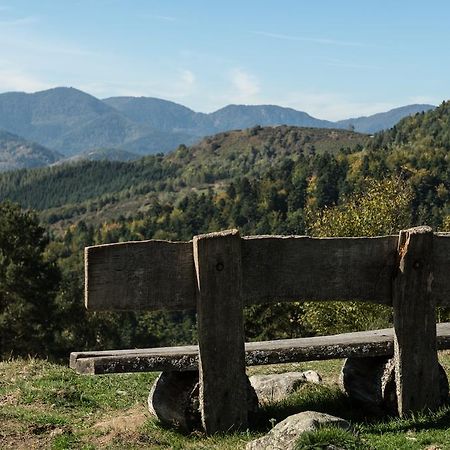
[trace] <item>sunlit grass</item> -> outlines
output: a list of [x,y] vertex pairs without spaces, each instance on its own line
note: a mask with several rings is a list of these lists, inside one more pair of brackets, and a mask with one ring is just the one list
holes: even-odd
[[[247,442],[264,434],[275,424],[292,414],[308,410],[323,412],[339,416],[350,421],[352,428],[351,433],[333,429],[323,429],[303,436],[298,448],[324,448],[321,444],[348,445],[340,448],[383,449],[450,449],[450,406],[446,406],[431,414],[420,414],[407,419],[371,417],[368,413],[355,405],[341,392],[337,383],[342,361],[328,361],[250,368],[249,374],[300,370],[317,370],[325,381],[322,385],[304,384],[285,400],[264,406],[251,420],[251,429],[238,433],[208,437],[201,433],[185,435],[175,430],[166,428],[148,414],[146,404],[149,390],[157,374],[152,373],[94,376],[79,375],[65,367],[40,360],[29,359],[0,362],[0,448],[11,448],[91,449],[98,448],[123,449],[244,449]],[[441,361],[448,371],[450,364],[450,354],[441,354]]]

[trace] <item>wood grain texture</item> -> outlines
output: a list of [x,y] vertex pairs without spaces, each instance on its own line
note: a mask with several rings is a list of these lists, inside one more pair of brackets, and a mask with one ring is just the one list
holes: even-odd
[[123,310],[178,310],[195,308],[196,296],[195,275],[191,242],[153,241],[130,242],[89,247],[85,248],[85,295],[86,307],[90,310],[102,311]]
[[233,429],[247,429],[247,381],[245,369],[243,306],[241,293],[242,279],[241,254],[241,239],[236,229],[226,232],[208,234],[194,237],[193,250],[198,285],[197,300],[197,323],[200,358],[199,365],[200,392],[199,396],[203,427],[207,433],[226,432]]
[[450,233],[439,233],[434,235],[433,250],[433,274],[432,291],[437,304],[441,306],[450,306]]
[[330,300],[359,300],[387,304],[391,304],[392,277],[395,267],[398,236],[390,236],[371,238],[325,238],[266,236],[243,238],[242,247],[243,281],[243,293],[244,301],[247,305],[264,302]]
[[[248,305],[268,302],[289,301],[340,300],[358,300],[392,305],[392,278],[396,272],[397,236],[388,236],[372,238],[314,238],[295,236],[254,236],[242,238],[242,295],[244,304]],[[85,249],[86,307],[92,310],[157,310],[194,309],[196,305],[195,295],[196,287],[192,242],[142,241],[89,247]],[[432,294],[437,304],[443,306],[450,305],[450,234],[435,234],[434,239],[434,249]]]
[[435,301],[432,294],[433,271],[433,245],[434,237],[430,227],[418,227],[400,232],[398,251],[399,255],[399,269],[393,284],[394,330],[394,352],[395,370],[398,410],[400,416],[427,409],[435,410],[439,405],[440,401],[439,390],[439,369],[437,355]]
[[[346,358],[351,357],[360,358],[378,356],[392,356],[394,352],[394,345],[393,328],[326,336],[245,343],[245,358],[247,366],[297,362],[317,360]],[[160,348],[82,352],[71,352],[70,367],[81,373],[94,374],[153,371],[186,370],[198,370],[198,346],[184,346]],[[437,346],[439,350],[450,349],[450,323],[437,324]]]

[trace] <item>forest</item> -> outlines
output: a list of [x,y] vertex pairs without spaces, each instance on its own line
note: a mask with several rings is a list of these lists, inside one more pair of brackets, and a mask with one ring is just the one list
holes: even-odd
[[[350,236],[391,234],[414,225],[427,224],[440,231],[450,231],[450,103],[446,102],[434,110],[404,119],[392,129],[371,136],[340,130],[326,130],[290,127],[260,127],[223,133],[208,138],[189,148],[183,145],[168,155],[159,154],[128,163],[100,161],[83,162],[40,169],[5,172],[0,178],[0,357],[32,354],[57,359],[66,358],[71,350],[160,346],[196,342],[195,315],[192,311],[164,313],[87,313],[83,301],[83,247],[95,244],[144,239],[190,240],[196,234],[236,227],[243,234],[290,234],[318,236]],[[246,310],[246,333],[248,339],[284,338],[372,328],[389,325],[392,319],[390,309],[376,305],[296,303],[253,307]],[[441,310],[439,319],[449,319],[449,311]]]

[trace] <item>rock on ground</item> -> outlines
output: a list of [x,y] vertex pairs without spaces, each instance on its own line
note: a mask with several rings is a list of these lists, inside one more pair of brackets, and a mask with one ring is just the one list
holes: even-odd
[[279,401],[291,394],[302,384],[306,382],[319,383],[321,382],[321,376],[316,372],[311,370],[304,372],[288,372],[279,374],[261,375],[255,375],[250,378],[250,382],[256,393],[259,403],[262,404]]
[[[148,399],[148,404],[149,412],[160,420],[165,425],[175,427],[185,432],[190,432],[198,430],[202,430],[199,395],[199,375],[198,371],[185,371],[183,372],[162,372],[156,380],[150,392]],[[248,388],[247,395],[247,402],[249,418],[258,410],[258,399],[247,377]]]
[[345,420],[328,414],[311,411],[306,411],[290,416],[275,426],[269,433],[262,437],[247,443],[246,450],[293,450],[296,442],[302,433],[309,431],[313,431],[324,426],[334,426],[349,430],[350,424]]

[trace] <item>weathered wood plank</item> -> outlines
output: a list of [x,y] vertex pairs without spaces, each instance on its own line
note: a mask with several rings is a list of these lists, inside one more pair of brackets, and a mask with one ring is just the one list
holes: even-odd
[[246,304],[250,304],[266,302],[316,300],[359,300],[387,304],[391,304],[392,278],[395,268],[398,236],[389,236],[370,238],[324,238],[267,236],[244,237],[242,246],[243,282],[243,296]]
[[194,237],[193,250],[198,285],[197,300],[197,323],[200,358],[199,365],[200,392],[199,396],[203,427],[207,433],[225,432],[234,429],[245,429],[247,425],[247,380],[245,370],[243,307],[241,292],[242,280],[241,253],[241,239],[236,229],[226,232],[206,234]]
[[[389,236],[370,238],[313,238],[297,236],[255,236],[242,238],[243,302],[248,305],[266,302],[316,300],[357,300],[391,304],[392,287],[391,278],[396,270],[396,252],[398,236]],[[157,310],[194,309],[196,305],[195,295],[196,287],[192,242],[152,241],[119,243],[90,247],[85,249],[86,261],[86,306],[92,310]],[[450,305],[450,234],[435,234],[434,239],[434,280],[432,286],[432,295],[440,306]]]
[[450,233],[439,233],[434,236],[433,249],[433,273],[432,292],[438,305],[443,306],[450,306]]
[[[98,358],[105,358],[98,361],[110,361],[114,362],[114,358],[118,357],[117,361],[122,361],[121,358],[126,362],[130,358],[145,356],[155,363],[144,363],[147,364],[155,364],[155,368],[157,364],[166,364],[178,367],[177,362],[183,356],[195,356],[195,369],[198,368],[197,360],[198,354],[198,345],[192,345],[188,346],[180,346],[137,349],[109,350],[95,351],[73,352],[70,355],[70,368],[77,370],[79,360],[83,359]],[[190,362],[186,359],[185,364],[174,370],[191,370],[189,367]],[[158,371],[167,369],[158,368],[149,370],[154,370]]]
[[395,373],[398,409],[400,416],[426,409],[435,410],[439,405],[440,400],[439,391],[439,371],[436,347],[436,330],[435,301],[432,296],[433,266],[433,243],[434,237],[430,227],[418,227],[400,232],[398,251],[399,255],[399,269],[393,284],[394,330],[394,351]]
[[[245,348],[246,366],[296,362],[354,357],[393,356],[393,328],[385,329],[325,336],[246,343]],[[178,347],[82,352],[71,352],[70,367],[81,373],[96,374],[151,371],[186,370],[198,370],[198,346],[184,346]],[[439,350],[450,349],[450,323],[437,324],[437,346]]]
[[195,309],[196,296],[195,275],[191,242],[153,241],[130,242],[89,247],[85,248],[85,291],[86,307],[91,310],[160,310]]

